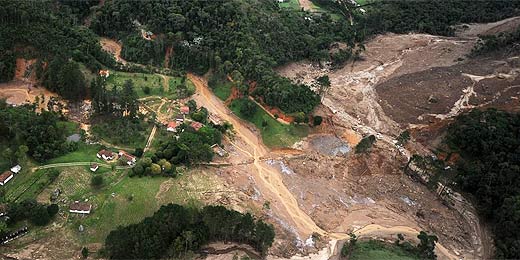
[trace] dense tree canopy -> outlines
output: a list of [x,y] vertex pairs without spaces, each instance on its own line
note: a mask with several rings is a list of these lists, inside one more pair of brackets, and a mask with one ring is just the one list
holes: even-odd
[[449,127],[447,140],[451,147],[459,151],[464,159],[457,167],[458,175],[457,182],[463,190],[473,194],[477,202],[477,207],[485,218],[489,220],[493,225],[498,258],[520,258],[520,227],[517,223],[520,218],[519,204],[520,188],[520,115],[493,110],[481,111],[475,110],[467,114],[459,116],[455,122]]
[[376,4],[364,7],[367,11],[366,19],[364,22],[370,33],[379,33],[388,31],[397,33],[414,32],[421,32],[433,34],[450,36],[454,34],[454,28],[451,26],[462,23],[480,23],[493,22],[520,14],[519,8],[520,2],[516,1],[502,0],[475,1],[469,0],[443,0],[421,1],[401,1],[383,0],[381,1],[374,1]]
[[174,204],[169,204],[160,208],[154,215],[145,219],[140,223],[118,228],[110,233],[106,238],[105,245],[109,259],[156,259],[168,257],[173,258],[179,258],[188,252],[197,250],[203,245],[211,241],[230,241],[249,244],[260,252],[265,253],[272,243],[275,235],[272,225],[267,224],[260,220],[255,220],[253,216],[248,213],[244,214],[218,206],[207,206],[201,209],[189,208]]
[[14,152],[18,146],[25,145],[28,149],[28,154],[38,161],[44,161],[63,154],[68,151],[75,147],[66,142],[65,129],[58,125],[59,118],[57,114],[50,112],[35,113],[30,107],[10,107],[4,102],[0,102],[0,141],[9,144]]

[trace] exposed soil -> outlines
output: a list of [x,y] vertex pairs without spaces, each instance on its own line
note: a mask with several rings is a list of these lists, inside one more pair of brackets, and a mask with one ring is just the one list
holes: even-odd
[[[487,25],[471,25],[465,33],[455,37],[442,37],[420,34],[397,35],[393,34],[380,35],[368,41],[361,61],[353,62],[338,70],[318,66],[305,61],[289,64],[278,69],[279,73],[295,81],[310,84],[318,77],[327,74],[332,84],[323,98],[322,103],[329,111],[320,108],[317,113],[324,117],[323,132],[346,139],[354,139],[371,134],[379,136],[375,146],[369,155],[349,155],[345,158],[331,156],[335,146],[328,141],[320,142],[313,136],[302,142],[298,143],[297,147],[306,151],[304,155],[279,158],[292,174],[282,174],[285,184],[296,198],[303,211],[307,213],[320,228],[327,231],[344,233],[371,224],[387,226],[403,225],[418,230],[428,230],[439,236],[439,242],[450,252],[441,257],[456,257],[482,258],[491,255],[491,241],[484,228],[479,225],[472,207],[463,216],[457,211],[445,206],[440,199],[423,185],[414,182],[403,174],[402,168],[413,153],[428,155],[438,144],[447,123],[458,114],[476,107],[498,107],[513,111],[519,111],[520,83],[517,79],[519,58],[511,54],[472,58],[467,58],[477,40],[477,34],[511,30],[520,23],[518,18]],[[393,144],[397,135],[407,128],[413,129],[412,134],[419,140],[410,142],[403,151],[398,151]],[[333,140],[329,137],[322,140]]]
[[114,40],[103,37],[100,37],[100,42],[102,49],[112,54],[115,58],[117,62],[121,62],[122,64],[126,64],[125,60],[121,58],[121,53],[122,45]]

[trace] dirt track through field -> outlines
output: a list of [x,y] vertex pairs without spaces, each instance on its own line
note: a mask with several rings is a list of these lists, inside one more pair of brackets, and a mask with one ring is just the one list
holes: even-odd
[[[305,237],[310,236],[313,232],[329,237],[333,240],[330,248],[323,249],[317,258],[322,259],[327,259],[335,254],[335,250],[336,240],[341,240],[348,239],[350,235],[343,233],[330,233],[318,227],[314,221],[299,206],[297,201],[293,195],[285,185],[279,172],[263,164],[261,158],[269,156],[269,150],[262,142],[260,138],[240,119],[235,116],[231,112],[208,88],[205,80],[193,74],[188,74],[188,78],[193,82],[196,87],[196,94],[194,98],[198,104],[205,107],[211,112],[217,114],[223,119],[233,124],[234,129],[239,137],[245,142],[245,146],[233,143],[235,147],[254,159],[252,170],[263,195],[270,196],[275,200],[271,200],[271,208],[279,214],[283,215],[286,219],[292,221],[300,236]],[[401,233],[411,239],[415,238],[419,231],[413,228],[404,226],[384,227],[376,224],[372,224],[359,229],[355,233],[359,236],[391,237]],[[437,253],[444,259],[458,259],[452,253],[441,244],[437,243],[436,248]]]

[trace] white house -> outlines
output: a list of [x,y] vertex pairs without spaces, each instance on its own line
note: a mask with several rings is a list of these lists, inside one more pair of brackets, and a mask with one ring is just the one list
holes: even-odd
[[90,170],[93,172],[97,171],[97,170],[99,167],[99,165],[95,163],[93,163],[92,165],[91,163]]
[[8,181],[12,179],[14,175],[13,174],[11,171],[8,171],[4,172],[4,173],[0,175],[0,184],[1,186],[5,185]]
[[19,173],[22,168],[20,165],[17,165],[13,167],[10,169],[11,172],[15,174]]
[[76,201],[72,203],[71,203],[69,207],[69,212],[71,213],[86,214],[90,214],[92,207],[92,205],[87,203]]

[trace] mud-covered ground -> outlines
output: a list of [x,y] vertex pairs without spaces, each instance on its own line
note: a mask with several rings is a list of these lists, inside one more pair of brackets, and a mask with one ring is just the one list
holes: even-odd
[[[378,136],[375,149],[368,155],[349,155],[345,157],[335,157],[322,152],[324,145],[316,145],[316,136],[311,137],[295,146],[309,151],[304,156],[283,160],[293,173],[284,175],[284,183],[288,186],[302,208],[322,229],[345,232],[373,223],[389,226],[398,224],[430,231],[439,236],[440,242],[455,255],[481,259],[492,251],[490,239],[472,213],[468,213],[463,216],[458,212],[445,206],[437,196],[421,184],[413,181],[403,173],[403,168],[411,154],[431,155],[442,138],[443,130],[449,121],[462,112],[478,107],[493,107],[514,111],[520,111],[519,57],[512,53],[496,53],[481,57],[469,57],[470,53],[476,43],[478,34],[490,34],[516,28],[519,22],[518,17],[491,24],[460,26],[458,37],[442,37],[420,34],[397,35],[393,34],[379,35],[368,41],[362,59],[335,70],[304,61],[290,64],[278,69],[279,73],[297,82],[311,83],[319,76],[328,75],[332,84],[323,98],[318,113],[326,118],[320,130],[323,134],[342,138],[354,147],[352,141],[348,142],[345,133],[353,131],[359,136],[373,134]],[[401,153],[393,144],[396,137],[406,129],[411,129],[414,137]],[[330,145],[331,152],[336,148]]]

